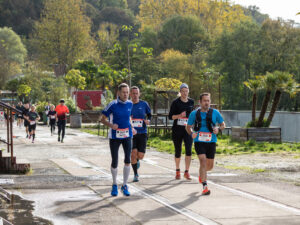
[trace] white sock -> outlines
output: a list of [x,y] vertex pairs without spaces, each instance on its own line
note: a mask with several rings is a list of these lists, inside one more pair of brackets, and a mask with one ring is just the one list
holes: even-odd
[[123,185],[127,185],[128,177],[129,179],[130,169],[130,165],[128,166],[124,165],[123,174]]
[[113,180],[113,184],[116,185],[117,185],[117,177],[118,169],[116,168],[112,168],[111,166],[111,171]]

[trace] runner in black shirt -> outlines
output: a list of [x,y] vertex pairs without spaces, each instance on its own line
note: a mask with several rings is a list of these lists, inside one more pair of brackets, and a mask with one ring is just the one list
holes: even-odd
[[[23,115],[21,114],[17,114],[17,127],[18,125],[20,129],[23,123]],[[16,107],[16,109],[21,110],[19,111],[23,111],[23,106],[21,100]]]
[[49,118],[49,123],[50,127],[51,135],[52,136],[55,130],[56,118],[56,113],[54,105],[51,105],[50,110],[47,115]]
[[37,122],[40,118],[38,114],[35,110],[36,108],[35,106],[31,106],[31,110],[28,112],[26,117],[25,117],[29,124],[29,132],[30,134],[29,139],[30,139],[32,135],[32,143],[34,143],[35,136],[36,124]]
[[186,153],[185,162],[185,171],[184,176],[187,180],[191,180],[189,173],[189,169],[191,160],[191,155],[193,139],[186,131],[185,129],[189,115],[192,111],[194,107],[194,100],[188,97],[189,89],[187,84],[183,83],[180,87],[180,91],[181,97],[177,98],[172,102],[169,114],[169,119],[173,121],[172,133],[172,137],[175,149],[176,179],[180,179],[180,163],[182,148],[182,141],[184,141],[185,147],[185,155]]

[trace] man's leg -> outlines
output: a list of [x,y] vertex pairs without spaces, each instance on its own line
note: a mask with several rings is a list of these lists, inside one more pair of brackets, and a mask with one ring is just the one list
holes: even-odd
[[213,169],[214,165],[214,159],[209,159],[207,158],[206,170],[209,171],[211,171]]
[[62,120],[62,129],[61,127],[62,131],[62,141],[61,139],[62,143],[65,136],[65,130],[66,124],[66,120]]
[[207,152],[206,157],[207,155],[207,160],[206,169],[207,171],[211,171],[213,169],[214,165],[214,161],[216,150],[216,143],[208,143]]
[[200,164],[199,174],[201,179],[202,183],[207,180],[207,171],[206,169],[207,161],[206,161],[207,159],[205,154],[202,154],[198,155],[198,156]]
[[60,141],[60,137],[62,128],[62,123],[61,122],[63,121],[59,120],[58,120],[57,124],[58,128],[58,141]]
[[[137,168],[137,159],[138,155],[137,144],[137,135],[139,134],[137,134],[133,137],[132,142],[133,142],[132,147],[131,158],[131,162],[135,177],[136,176],[138,175]],[[137,181],[137,179],[134,179],[134,181]]]
[[129,177],[130,171],[131,156],[132,146],[132,138],[127,138],[123,140],[122,139],[122,144],[125,156],[124,159],[124,164],[125,162],[123,173],[123,186],[126,185]]
[[111,194],[113,196],[117,196],[118,194],[117,180],[118,168],[117,170],[118,164],[118,153],[119,147],[121,143],[120,140],[116,139],[110,139],[109,142],[111,154],[112,161],[111,164],[111,171],[113,182]]

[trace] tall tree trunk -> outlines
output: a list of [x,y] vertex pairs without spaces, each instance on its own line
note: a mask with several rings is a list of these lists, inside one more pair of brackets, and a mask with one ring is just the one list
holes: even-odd
[[253,125],[255,123],[256,115],[256,111],[257,97],[257,93],[253,93],[252,104],[252,117]]
[[261,110],[258,121],[256,126],[258,127],[262,127],[265,114],[267,110],[268,104],[270,100],[271,95],[271,91],[268,90],[266,93],[266,94],[264,98]]
[[282,92],[279,90],[278,89],[275,93],[275,95],[273,101],[273,102],[270,113],[267,120],[268,124],[271,124],[273,118],[277,109],[278,105],[279,104]]

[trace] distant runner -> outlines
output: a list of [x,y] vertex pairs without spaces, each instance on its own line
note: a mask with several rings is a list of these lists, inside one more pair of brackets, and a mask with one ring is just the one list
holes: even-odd
[[129,85],[123,83],[118,86],[118,99],[109,103],[102,113],[100,121],[102,123],[106,126],[110,127],[109,134],[109,141],[112,160],[111,166],[111,170],[113,181],[111,196],[118,196],[117,176],[118,172],[118,153],[120,145],[122,144],[125,156],[124,159],[123,180],[123,184],[121,190],[125,196],[130,196],[127,184],[130,172],[130,168],[132,144],[132,136],[137,132],[132,128],[131,121],[132,102],[128,100],[129,94]]
[[22,109],[22,116],[24,119],[24,125],[26,132],[26,138],[29,138],[29,123],[27,119],[24,118],[26,118],[29,111],[29,103],[25,103]]
[[[219,111],[215,109],[210,108],[211,101],[209,93],[204,93],[200,95],[200,108],[193,111],[190,115],[188,120],[188,124],[186,128],[187,132],[191,135],[194,140],[195,149],[199,159],[200,163],[199,177],[199,181],[203,186],[203,195],[209,195],[210,191],[207,185],[207,172],[213,169],[214,163],[214,159],[216,151],[217,133],[218,135],[219,131],[225,129],[225,123]],[[215,126],[218,122],[219,127]]]
[[175,154],[176,174],[175,179],[181,179],[180,168],[180,164],[182,148],[182,143],[184,140],[185,148],[185,155],[186,153],[185,162],[185,169],[184,176],[187,180],[191,180],[189,172],[189,169],[191,161],[192,149],[192,145],[193,141],[191,137],[187,132],[185,128],[186,127],[188,118],[194,107],[194,100],[188,97],[189,93],[189,88],[187,84],[183,83],[180,87],[180,94],[181,96],[173,101],[170,108],[169,117],[170,120],[174,120],[172,130],[172,139],[174,144],[175,150]]
[[[23,123],[23,118],[22,114],[17,114],[17,125],[20,129]],[[21,101],[20,101],[16,107],[16,109],[17,109],[22,112],[23,108],[23,105]]]
[[132,114],[132,124],[135,129],[136,129],[137,133],[137,134],[133,136],[133,141],[131,157],[133,172],[134,170],[134,177],[133,182],[137,182],[139,181],[139,177],[138,170],[140,166],[140,161],[138,161],[143,159],[146,151],[147,139],[147,127],[150,123],[151,117],[151,110],[147,102],[139,99],[140,95],[140,91],[138,87],[134,86],[130,89],[130,93],[131,99],[133,103]]
[[51,134],[52,137],[54,132],[55,131],[56,119],[56,114],[58,113],[56,113],[54,105],[51,105],[50,110],[48,112],[47,117],[49,118],[49,122]]
[[32,136],[32,142],[33,144],[35,140],[35,136],[36,126],[37,122],[40,118],[38,114],[35,110],[36,110],[36,107],[32,105],[30,110],[25,117],[29,124],[29,134],[30,132],[29,140]]
[[56,119],[58,127],[58,142],[64,143],[63,142],[65,135],[65,130],[66,124],[67,114],[69,114],[69,110],[65,103],[64,99],[61,99],[60,102],[60,104],[56,106],[55,110],[57,114],[56,115]]

